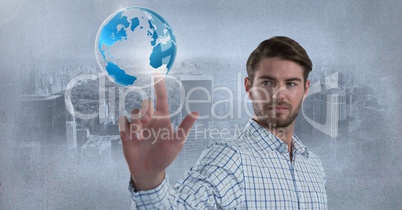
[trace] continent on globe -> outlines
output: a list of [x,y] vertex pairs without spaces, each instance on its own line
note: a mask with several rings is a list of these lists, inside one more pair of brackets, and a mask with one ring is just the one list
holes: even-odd
[[109,16],[103,23],[98,31],[95,45],[95,49],[97,61],[102,70],[116,83],[123,86],[133,86],[144,87],[150,85],[151,77],[155,71],[165,74],[168,74],[175,60],[177,49],[175,37],[171,28],[167,22],[157,13],[149,9],[138,7],[129,7],[118,11]]

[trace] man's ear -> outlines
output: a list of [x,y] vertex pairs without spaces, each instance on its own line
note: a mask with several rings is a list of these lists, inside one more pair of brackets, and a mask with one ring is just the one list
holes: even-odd
[[246,92],[247,92],[249,99],[251,99],[251,92],[250,94],[251,86],[251,82],[249,78],[247,77],[245,77],[244,80],[244,87]]
[[310,86],[310,80],[307,80],[305,85],[303,97],[303,101],[304,101],[308,94],[308,93]]

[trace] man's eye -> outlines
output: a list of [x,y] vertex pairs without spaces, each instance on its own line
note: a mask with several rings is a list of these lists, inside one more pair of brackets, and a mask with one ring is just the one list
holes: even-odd
[[293,87],[297,85],[296,83],[292,82],[288,82],[287,85]]
[[272,82],[270,81],[264,81],[260,84],[267,86],[265,85],[272,85]]

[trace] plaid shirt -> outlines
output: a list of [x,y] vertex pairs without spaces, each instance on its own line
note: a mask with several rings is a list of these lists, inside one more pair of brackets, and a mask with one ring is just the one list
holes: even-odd
[[287,145],[253,120],[250,119],[243,133],[236,139],[211,145],[206,148],[194,167],[190,169],[182,180],[178,182],[174,188],[170,187],[166,177],[159,186],[152,190],[135,192],[131,181],[129,187],[132,197],[132,207],[140,209],[327,209],[327,201],[324,170],[318,157],[306,148],[297,137],[293,135],[292,149],[294,158],[291,162]]

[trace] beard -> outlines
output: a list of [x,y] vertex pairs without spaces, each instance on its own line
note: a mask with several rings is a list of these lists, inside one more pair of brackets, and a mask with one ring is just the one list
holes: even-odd
[[[253,108],[256,116],[259,122],[265,127],[270,128],[270,127],[283,128],[287,127],[292,124],[298,115],[301,105],[302,101],[299,103],[297,107],[293,110],[291,105],[285,102],[281,101],[280,102],[270,103],[265,104],[261,105],[256,103],[252,103]],[[273,112],[269,109],[276,106],[286,107],[289,111],[290,112],[288,116],[284,119],[279,119],[278,116],[283,114],[274,112],[271,116],[269,112]]]

